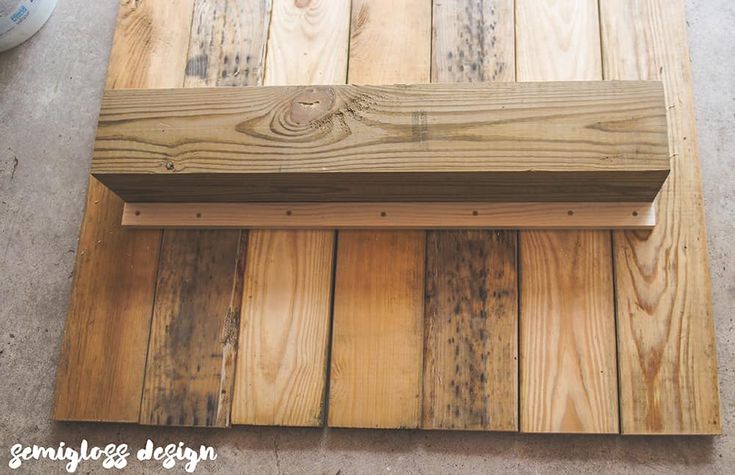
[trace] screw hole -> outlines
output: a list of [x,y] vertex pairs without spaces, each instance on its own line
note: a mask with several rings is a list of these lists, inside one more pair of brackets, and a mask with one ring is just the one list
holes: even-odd
[[381,217],[386,217],[387,215],[388,214],[384,211],[383,211],[380,213]]
[[141,212],[138,210],[136,210],[135,213],[136,216],[140,216]]
[[574,215],[574,211],[573,210],[569,210],[567,214],[570,216],[573,216]]
[[202,216],[202,214],[201,213],[197,213],[196,216],[197,218],[201,218]]
[[640,214],[636,211],[633,211],[632,215],[635,217],[636,217]]
[[478,216],[479,214],[480,213],[476,210],[473,210],[472,214],[474,215],[472,216]]
[[287,210],[286,213],[287,216],[291,216],[292,214],[292,210]]

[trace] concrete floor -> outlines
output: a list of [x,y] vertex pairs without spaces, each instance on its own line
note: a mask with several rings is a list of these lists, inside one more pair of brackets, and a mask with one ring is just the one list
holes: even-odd
[[[716,438],[661,438],[602,436],[535,436],[511,434],[261,428],[239,428],[228,430],[186,430],[115,425],[65,424],[50,422],[54,380],[69,293],[97,115],[115,21],[117,1],[61,0],[58,9],[45,28],[26,44],[0,56],[0,472],[7,470],[10,446],[15,443],[53,445],[62,441],[77,447],[82,437],[97,445],[110,442],[127,443],[138,449],[149,436],[158,444],[183,441],[190,445],[205,443],[218,449],[219,459],[201,465],[199,472],[248,473],[372,473],[377,472],[424,473],[517,471],[522,472],[681,472],[732,473],[735,468],[735,349],[733,321],[735,310],[735,267],[732,258],[735,245],[731,235],[735,225],[735,173],[732,158],[735,154],[735,39],[730,26],[735,23],[735,4],[730,0],[687,0],[705,193],[717,331],[724,435]],[[35,473],[65,473],[59,462],[30,462],[24,467]],[[132,463],[135,471],[165,472],[156,463]],[[86,462],[79,473],[101,473],[100,463]]]

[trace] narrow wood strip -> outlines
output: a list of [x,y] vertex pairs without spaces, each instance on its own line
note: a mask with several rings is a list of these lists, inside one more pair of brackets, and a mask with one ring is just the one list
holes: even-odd
[[[243,298],[243,317],[240,333],[244,346],[239,354],[235,390],[236,403],[233,408],[233,424],[274,424],[292,426],[319,426],[323,424],[335,233],[331,231],[282,231],[264,230],[251,233],[253,241],[248,251],[247,290]],[[269,85],[344,83],[346,79],[349,18],[349,1],[307,1],[275,0],[269,35],[265,81]]]
[[123,226],[150,228],[197,228],[358,229],[363,228],[392,229],[482,229],[651,229],[655,224],[655,205],[650,203],[126,203],[122,219]]
[[672,173],[658,200],[658,226],[651,232],[615,232],[614,241],[618,318],[618,346],[622,432],[628,434],[721,434],[721,424],[714,322],[700,170],[684,7],[680,0],[618,1],[602,0],[601,7],[605,79],[662,79],[666,89],[672,160]]
[[[388,428],[419,427],[421,415],[421,385],[423,350],[423,310],[425,243],[425,231],[346,231],[339,233],[333,321],[333,338],[328,422],[330,426]],[[423,0],[396,2],[388,0],[353,0],[349,65],[349,83],[391,83],[428,82],[430,78],[431,20],[431,3]]]
[[[140,422],[148,424],[229,427],[233,392],[243,284],[246,233],[227,231],[190,231],[168,230],[164,232],[160,267]],[[244,86],[260,80],[265,49],[268,2],[264,0],[195,0],[194,11],[184,87],[237,85]]]
[[[575,231],[553,232],[520,232],[520,410],[521,430],[525,432],[565,432],[610,433],[618,432],[615,319],[613,300],[611,238],[610,232]],[[517,61],[517,80],[598,80],[602,76],[598,7],[597,0],[516,0]]]
[[[138,422],[145,367],[161,232],[124,229],[120,224],[123,202],[95,179],[90,178],[86,206],[79,239],[74,278],[57,376],[54,413],[56,420]],[[183,0],[178,3],[123,1],[120,9],[107,78],[107,88],[154,87],[181,87],[183,80],[193,4],[191,0]]]
[[141,424],[220,427],[229,427],[233,377],[243,286],[245,236],[238,231],[178,231],[164,233],[158,277],[152,330],[146,369],[146,380],[141,409]]
[[[517,265],[516,255],[517,233],[510,231],[457,231],[429,231],[427,238],[426,298],[422,420],[422,428],[476,430],[518,430],[518,369],[517,362],[518,318]],[[514,0],[499,0],[446,2],[435,0],[433,6],[432,82],[513,81],[515,76]],[[526,213],[513,213],[519,227],[528,222]],[[466,222],[479,217],[479,209],[464,214]],[[575,212],[570,210],[558,212],[558,217],[574,218]],[[503,212],[513,212],[506,208],[497,208]]]

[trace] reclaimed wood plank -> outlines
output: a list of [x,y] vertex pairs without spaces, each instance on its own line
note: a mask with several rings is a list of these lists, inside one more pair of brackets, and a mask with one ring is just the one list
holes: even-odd
[[547,229],[651,229],[655,224],[655,205],[650,203],[467,203],[125,203],[122,221],[123,226],[161,228],[228,228],[325,229],[355,229],[366,228],[389,229]]
[[668,107],[672,164],[672,172],[658,199],[658,225],[652,232],[615,232],[613,236],[618,317],[618,346],[621,427],[623,434],[721,434],[721,424],[714,322],[701,177],[693,105],[692,81],[683,1],[613,1],[603,0],[600,5],[605,79],[663,79]]
[[[228,232],[165,230],[162,244],[162,257],[159,273],[141,417],[143,424],[229,427],[234,384],[241,301],[243,288],[242,280],[246,233]],[[231,0],[195,0],[184,87],[191,88],[202,86],[246,86],[262,79],[261,66],[265,52],[266,31],[262,23],[268,19],[268,2],[261,0],[242,2]],[[241,62],[246,70],[239,73]],[[239,265],[230,268],[229,261]]]
[[127,201],[463,201],[653,201],[668,173],[669,162],[663,90],[659,82],[589,82],[490,83],[375,86],[348,85],[252,88],[216,88],[107,91],[103,99],[92,170],[92,174]]
[[141,409],[141,424],[174,426],[229,427],[234,370],[243,286],[243,279],[246,236],[238,231],[215,231],[177,231],[164,233],[156,290],[156,295]]
[[255,425],[322,426],[332,288],[333,260],[335,233],[319,231],[269,231],[251,233],[248,251],[249,264],[246,270],[240,345],[233,411],[233,423]]
[[[612,277],[611,235],[609,231],[520,232],[520,419],[522,432],[563,432],[618,433],[618,416],[616,366],[615,317]],[[597,0],[517,0],[516,7],[517,56],[517,79],[522,81],[535,80],[598,80],[602,76],[598,6]]]
[[[424,363],[423,381],[422,428],[443,429],[512,431],[518,428],[518,369],[517,362],[518,318],[517,265],[516,255],[517,233],[513,231],[481,230],[474,231],[459,230],[455,231],[429,231],[427,237]],[[514,0],[500,0],[448,2],[434,0],[433,8],[432,82],[515,81],[515,66]]]
[[[252,245],[248,248],[247,290],[243,297],[243,317],[240,333],[244,346],[238,357],[233,423],[253,425],[272,424],[292,426],[319,426],[323,425],[331,303],[335,232],[331,230],[313,231],[286,231],[260,230],[250,232]],[[265,80],[267,85],[327,83],[345,83],[346,77],[349,18],[349,2],[343,0],[302,2],[275,0],[268,44]]]
[[[123,202],[95,179],[90,178],[85,211],[81,228],[71,295],[58,370],[53,418],[58,420],[138,422],[153,304],[156,273],[161,237],[161,231],[124,229],[120,224]],[[176,3],[124,0],[120,8],[107,77],[107,88],[127,88],[180,87],[183,83],[193,4],[191,0],[183,0]]]
[[[340,427],[396,428],[417,428],[421,418],[421,380],[423,352],[423,299],[424,287],[425,231],[345,231],[338,234],[333,323],[328,425]],[[349,83],[426,82],[430,81],[431,5],[428,1],[412,0],[402,2],[354,0],[352,4],[351,39],[349,54]]]

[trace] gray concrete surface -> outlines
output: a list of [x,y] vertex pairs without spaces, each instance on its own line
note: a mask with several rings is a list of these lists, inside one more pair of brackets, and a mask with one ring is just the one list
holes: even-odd
[[[69,292],[96,120],[114,26],[117,1],[61,0],[57,11],[45,28],[26,44],[0,56],[0,473],[8,470],[9,447],[15,443],[51,445],[64,441],[74,447],[84,437],[94,444],[124,442],[139,448],[148,437],[159,443],[183,441],[190,445],[207,444],[217,448],[219,460],[202,464],[198,472],[219,471],[223,473],[481,473],[507,471],[530,472],[678,472],[731,473],[735,470],[735,351],[733,317],[735,310],[735,268],[733,264],[735,212],[733,159],[735,150],[735,39],[730,26],[735,23],[735,6],[731,0],[687,0],[703,169],[720,368],[724,436],[713,438],[677,438],[549,436],[446,432],[240,428],[228,430],[183,430],[115,425],[63,424],[50,422],[54,378]],[[59,462],[28,462],[24,473],[65,473]],[[164,472],[156,463],[132,464],[133,472]],[[99,463],[85,462],[78,473],[102,473]]]

